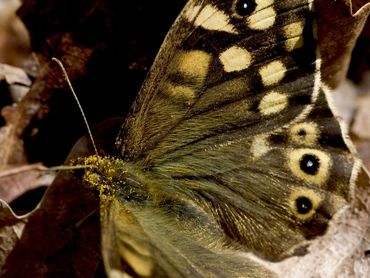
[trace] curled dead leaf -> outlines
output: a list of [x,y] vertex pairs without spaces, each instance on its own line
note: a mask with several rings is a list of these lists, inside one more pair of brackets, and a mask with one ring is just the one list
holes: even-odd
[[0,170],[0,198],[9,203],[13,201],[20,196],[30,190],[43,186],[47,186],[51,184],[55,176],[55,174],[51,172],[45,172],[46,168],[40,164],[29,164],[31,165],[18,166],[6,169]]
[[[25,277],[33,272],[36,276],[41,276],[84,277],[99,277],[104,274],[100,251],[100,220],[98,196],[88,188],[83,185],[76,177],[77,171],[60,171],[54,182],[48,189],[42,201],[36,210],[29,214],[22,236],[8,255],[3,270],[2,277]],[[114,144],[115,137],[123,121],[122,119],[112,119],[100,125],[94,130],[95,140],[102,155],[106,152],[111,154]],[[77,142],[67,160],[90,155],[94,153],[89,138],[84,137]],[[22,265],[21,270],[18,265]]]
[[340,0],[336,1],[316,0],[315,5],[318,16],[317,32],[319,47],[322,59],[322,81],[332,88],[336,88],[345,77],[347,73],[352,52],[357,39],[361,32],[367,19],[370,9],[369,1],[364,0],[362,1]]

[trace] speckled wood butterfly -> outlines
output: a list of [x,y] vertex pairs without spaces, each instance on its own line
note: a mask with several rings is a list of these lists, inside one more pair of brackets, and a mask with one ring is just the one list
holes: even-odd
[[108,275],[114,277],[125,274],[136,277],[273,277],[272,272],[245,256],[248,251],[266,260],[278,261],[288,256],[304,254],[307,241],[325,232],[329,221],[336,212],[348,204],[361,163],[354,157],[328,104],[328,90],[320,79],[320,52],[316,49],[314,4],[312,0],[291,0],[287,1],[267,0],[190,0],[170,30],[136,101],[116,141],[119,158],[93,156],[85,160],[87,164],[97,166],[84,172],[84,180],[101,191],[102,231],[103,256]]

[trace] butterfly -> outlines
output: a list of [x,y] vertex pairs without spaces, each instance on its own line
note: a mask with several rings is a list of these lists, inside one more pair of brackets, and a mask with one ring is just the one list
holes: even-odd
[[350,201],[361,163],[353,151],[330,107],[329,90],[321,80],[321,59],[316,40],[314,3],[310,0],[275,1],[271,0],[190,0],[186,5],[169,31],[136,101],[117,138],[115,145],[118,153],[116,157],[93,156],[85,160],[86,164],[95,166],[85,171],[83,181],[100,190],[103,257],[108,276],[159,277],[273,277],[274,273],[246,255],[250,253],[269,261],[279,261],[289,256],[305,254],[310,240],[324,233],[331,218]]

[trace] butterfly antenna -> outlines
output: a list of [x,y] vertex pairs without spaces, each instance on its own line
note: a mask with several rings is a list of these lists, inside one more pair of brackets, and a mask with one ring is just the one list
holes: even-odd
[[85,114],[78,98],[76,93],[75,92],[64,66],[60,60],[54,57],[53,56],[52,61],[56,62],[61,69],[63,73],[65,79],[76,101],[83,118],[84,122],[86,127],[91,141],[94,149],[95,154],[98,156],[98,153],[96,145],[89,125]]

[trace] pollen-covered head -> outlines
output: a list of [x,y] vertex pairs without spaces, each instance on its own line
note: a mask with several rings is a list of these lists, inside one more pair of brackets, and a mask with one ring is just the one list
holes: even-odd
[[82,179],[87,185],[93,189],[98,191],[99,193],[100,200],[104,202],[113,200],[114,197],[117,191],[118,186],[123,182],[123,175],[126,173],[124,163],[121,159],[111,157],[107,156],[101,157],[103,156],[94,155],[85,158],[81,158],[74,164],[82,166],[86,166],[86,170],[83,174]]

